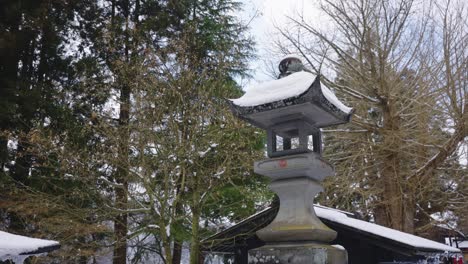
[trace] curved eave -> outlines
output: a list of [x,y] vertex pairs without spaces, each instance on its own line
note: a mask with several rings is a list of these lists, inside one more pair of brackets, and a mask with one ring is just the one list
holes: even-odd
[[[254,215],[243,221],[203,240],[202,242],[204,250],[214,252],[235,252],[235,248],[241,245],[252,244],[263,245],[264,243],[256,237],[255,232],[267,225],[273,220],[276,215],[278,210],[278,206],[273,206]],[[458,254],[462,252],[455,248],[451,250],[432,248],[428,248],[420,246],[416,246],[391,239],[381,235],[357,228],[339,223],[323,217],[318,216],[322,222],[331,228],[338,231],[338,236],[344,236],[357,237],[361,240],[367,241],[379,247],[408,256],[415,255],[430,255],[447,252],[454,254]]]
[[47,246],[45,247],[41,247],[36,250],[27,252],[20,253],[19,255],[33,255],[50,252],[55,250],[60,249],[61,245],[60,244],[56,244],[56,245]]
[[[333,229],[339,229],[343,232],[347,231],[351,232],[355,235],[358,235],[361,239],[372,242],[374,244],[379,246],[399,253],[405,255],[430,255],[434,254],[447,252],[447,250],[443,249],[420,247],[422,246],[416,246],[398,241],[376,234],[360,229],[338,223],[325,218],[319,217],[322,222],[328,226]],[[455,248],[449,253],[460,253],[460,251]]]

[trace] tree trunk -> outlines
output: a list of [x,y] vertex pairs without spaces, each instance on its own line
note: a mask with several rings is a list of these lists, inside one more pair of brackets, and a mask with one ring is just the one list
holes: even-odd
[[191,236],[190,255],[190,264],[198,264],[200,259],[199,260],[200,254],[199,253],[200,248],[199,237],[199,223],[201,211],[199,207],[200,206],[197,201],[199,197],[198,192],[196,189],[194,192],[194,204],[191,209],[192,209],[192,232]]
[[415,215],[415,203],[413,199],[409,198],[410,199],[405,199],[403,209],[403,222],[402,231],[412,234],[414,234],[415,228],[415,219],[414,221]]
[[37,103],[36,98],[32,97],[30,89],[38,89],[37,85],[34,81],[34,67],[36,47],[36,39],[37,35],[31,30],[24,30],[19,34],[24,34],[25,41],[19,45],[23,47],[21,61],[23,65],[19,78],[18,86],[15,90],[18,92],[17,101],[18,113],[22,119],[18,121],[14,120],[15,124],[19,131],[18,140],[18,144],[15,163],[11,171],[14,179],[24,184],[28,184],[28,178],[32,163],[32,156],[28,153],[30,146],[30,139],[28,135],[31,129],[34,115],[37,110]]
[[116,242],[114,249],[114,264],[125,264],[127,259],[127,250],[126,237],[128,230],[127,220],[128,214],[123,211],[127,210],[127,204],[128,196],[127,198],[128,184],[128,172],[129,166],[128,162],[129,152],[129,136],[130,134],[128,125],[129,123],[130,95],[130,89],[128,85],[124,85],[121,89],[121,102],[119,122],[119,132],[120,130],[119,144],[117,161],[116,182],[120,184],[115,190],[116,208],[122,211],[115,217],[114,224],[114,230]]
[[385,158],[381,174],[383,187],[381,206],[376,212],[376,221],[380,224],[398,230],[410,233],[414,233],[414,209],[412,205],[411,193],[405,194],[407,190],[404,189],[403,178],[404,174],[401,167],[400,160],[401,158],[399,152],[401,142],[397,135],[400,130],[399,117],[394,115],[394,111],[392,111],[392,102],[385,101],[383,109],[384,125],[383,129],[384,139],[382,153]]
[[[114,223],[114,231],[116,242],[114,249],[114,264],[125,264],[127,261],[127,244],[128,222],[128,213],[124,211],[128,210],[128,188],[129,154],[130,132],[129,124],[130,116],[130,100],[131,90],[129,82],[129,74],[124,70],[124,75],[120,71],[117,77],[118,83],[120,87],[120,101],[119,124],[119,136],[116,178],[116,182],[120,184],[115,190],[116,208],[120,211],[115,218]],[[121,7],[126,21],[125,28],[125,40],[124,51],[125,61],[129,64],[129,33],[128,22],[130,6],[128,1],[123,1]],[[113,26],[116,20],[114,20],[117,4],[114,0],[111,3],[112,13],[111,18]]]
[[379,203],[375,206],[374,213],[375,222],[380,225],[387,226],[389,226],[389,224],[387,220],[390,217],[387,215],[387,211],[386,206],[383,202],[384,201],[379,201]]
[[384,203],[387,213],[386,212],[387,217],[385,225],[392,228],[399,230],[403,230],[403,200],[401,187],[399,170],[398,166],[399,161],[396,153],[391,153],[393,154],[388,155],[385,162],[385,166],[382,172],[383,181],[385,185],[383,192],[383,199]]
[[[178,236],[174,236],[174,243],[172,253],[172,264],[180,264],[181,260],[182,252],[182,245],[183,241],[179,241],[177,237]],[[181,221],[179,220],[178,220],[180,216],[184,215],[185,213],[182,206],[182,204],[180,201],[175,204],[175,219],[177,219],[172,222],[172,225],[176,225],[178,226],[182,225]],[[184,185],[183,181],[184,177],[179,177],[178,179],[176,191],[178,197],[182,195],[182,190],[184,189]],[[184,138],[186,138],[185,136],[184,134]]]
[[[29,140],[26,136],[20,134],[18,142],[17,153],[15,164],[12,169],[12,175],[14,180],[22,184],[29,185],[29,174],[32,164],[31,159],[32,161],[32,156],[28,153],[30,145]],[[22,132],[25,134],[29,133],[29,129]]]
[[[114,259],[113,264],[125,264],[127,259],[126,246],[127,248],[126,241],[126,237],[128,230],[127,224],[127,220],[128,214],[126,213],[120,213],[115,217],[114,224],[114,230],[116,242],[114,248]],[[120,188],[116,190],[116,207],[121,210],[126,210],[126,204],[127,196],[126,187],[126,183],[124,189],[120,189]]]
[[7,164],[9,156],[8,153],[8,137],[1,134],[2,133],[2,129],[0,126],[0,176],[5,170],[5,165]]
[[0,51],[0,61],[2,61],[2,65],[0,68],[0,104],[0,169],[0,173],[4,173],[4,168],[7,164],[9,160],[8,145],[8,136],[2,133],[11,127],[13,120],[12,116],[15,108],[14,105],[16,94],[19,58],[20,52],[18,45],[19,31],[19,25],[21,16],[19,11],[21,4],[19,3],[15,9],[11,3],[8,7],[10,11],[11,16],[15,18],[11,20],[10,30],[10,34],[3,34],[4,42]]
[[179,242],[175,240],[174,243],[172,254],[172,264],[180,264],[181,260],[182,252],[182,244]]

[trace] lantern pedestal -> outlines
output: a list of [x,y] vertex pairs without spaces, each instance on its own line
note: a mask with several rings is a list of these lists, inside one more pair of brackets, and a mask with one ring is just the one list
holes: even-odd
[[266,227],[256,232],[257,236],[268,245],[249,251],[249,263],[282,264],[304,264],[308,263],[329,264],[347,264],[347,254],[345,249],[332,246],[328,244],[336,238],[337,233],[322,223],[315,213],[313,202],[316,195],[323,190],[321,183],[323,179],[334,174],[334,171],[330,164],[323,160],[317,152],[306,153],[275,158],[255,162],[254,172],[269,177],[272,181],[269,188],[279,196],[280,207],[275,219]]
[[282,244],[268,244],[262,247],[255,249],[249,251],[248,262],[250,264],[347,264],[347,252],[342,247],[323,244],[311,243],[303,243],[299,244],[295,243],[286,243]]
[[256,233],[261,240],[267,242],[307,241],[324,242],[332,242],[336,237],[337,233],[329,228],[319,220],[315,213],[313,206],[313,199],[322,190],[322,186],[317,182],[305,177],[299,178],[292,178],[284,180],[275,181],[270,184],[270,188],[279,196],[280,204],[280,208],[276,217],[270,224]]

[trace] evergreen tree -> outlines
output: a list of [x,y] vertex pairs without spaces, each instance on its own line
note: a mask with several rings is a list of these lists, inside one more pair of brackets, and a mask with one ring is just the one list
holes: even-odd
[[[174,263],[180,262],[181,245],[189,240],[192,248],[191,263],[199,262],[199,242],[203,233],[200,228],[205,213],[214,222],[216,217],[206,207],[212,208],[221,190],[230,195],[237,192],[232,183],[243,182],[249,173],[251,157],[259,154],[253,146],[262,146],[258,136],[231,116],[223,98],[238,97],[240,90],[232,79],[246,73],[246,66],[252,52],[252,41],[246,34],[246,28],[232,15],[241,5],[231,0],[187,1],[133,0],[83,1],[6,1],[1,10],[0,64],[0,154],[2,199],[3,221],[9,230],[29,235],[33,233],[59,240],[63,248],[50,256],[56,260],[85,263],[92,257],[113,251],[114,263],[127,263],[128,239],[135,241],[148,234],[152,236],[153,248],[164,248],[164,260]],[[136,252],[144,251],[143,243],[136,243]],[[181,167],[185,172],[184,181],[180,176]],[[167,208],[157,212],[158,207]],[[154,229],[156,222],[160,228]]]

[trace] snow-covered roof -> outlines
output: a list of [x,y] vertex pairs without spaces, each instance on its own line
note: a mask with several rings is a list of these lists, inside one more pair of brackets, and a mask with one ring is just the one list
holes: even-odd
[[329,102],[330,102],[342,111],[348,114],[352,111],[352,108],[350,107],[345,106],[336,96],[331,90],[322,83],[321,86],[321,90],[323,94]]
[[466,240],[464,241],[458,242],[458,248],[462,248],[464,249],[468,248],[468,240]]
[[393,229],[376,224],[361,220],[352,218],[341,212],[320,207],[315,206],[315,211],[318,217],[324,219],[356,229],[360,230],[364,232],[387,238],[394,241],[412,246],[416,248],[423,249],[443,251],[454,252],[460,252],[459,249],[440,243]]
[[[235,105],[243,107],[249,107],[261,105],[299,96],[308,90],[316,79],[315,75],[309,72],[301,71],[302,72],[297,72],[283,78],[263,83],[246,91],[246,93],[240,98],[231,100]],[[321,84],[321,91],[328,101],[345,113],[349,114],[352,110],[352,108],[345,106],[342,102],[338,100],[334,93],[328,88],[325,85]]]
[[18,263],[22,263],[22,261],[30,255],[46,252],[59,248],[59,242],[56,241],[40,239],[17,235],[1,231],[0,232],[0,261],[3,261],[11,259]]
[[[354,234],[364,238],[370,239],[370,241],[378,241],[383,242],[380,246],[388,244],[392,251],[399,252],[404,252],[407,254],[430,254],[443,252],[447,252],[451,254],[457,254],[461,252],[460,249],[417,236],[389,228],[376,224],[354,218],[354,214],[344,211],[318,205],[314,205],[316,215],[327,225],[334,229],[347,230]],[[209,237],[204,240],[205,246],[215,251],[226,252],[233,250],[237,243],[245,243],[250,240],[254,233],[271,222],[275,216],[278,209],[277,205],[271,206],[245,219],[225,230]],[[468,245],[468,241],[464,241]]]

